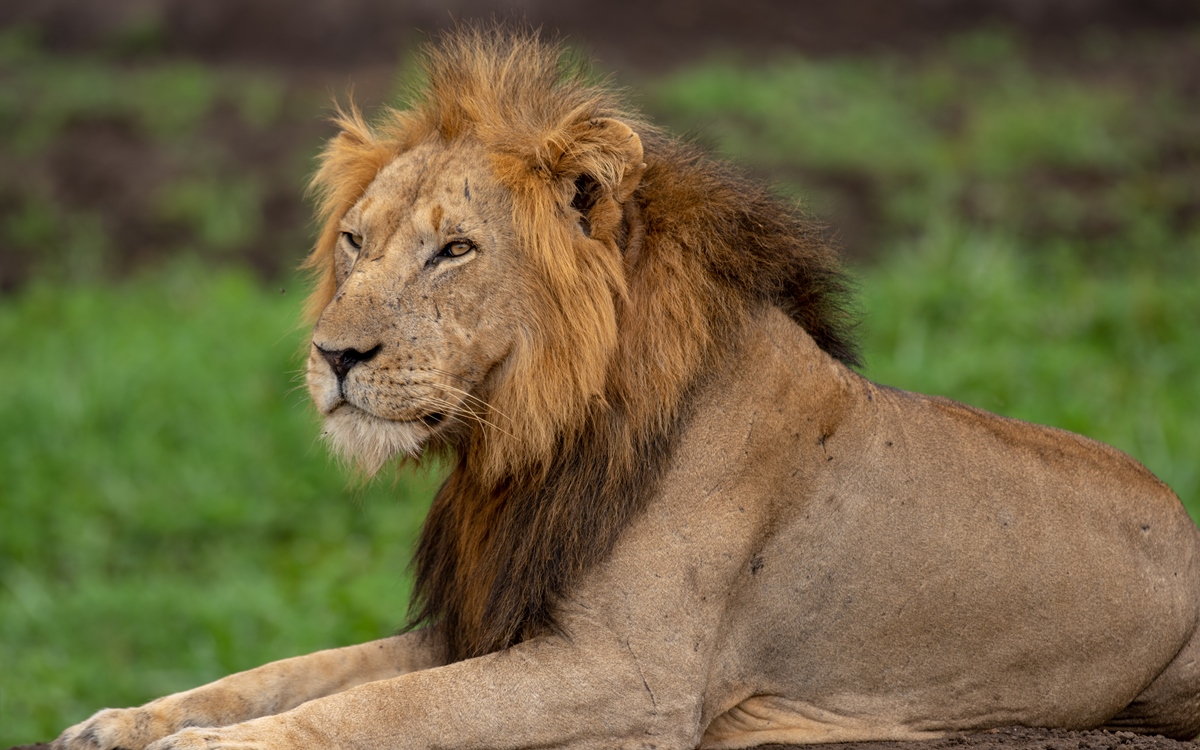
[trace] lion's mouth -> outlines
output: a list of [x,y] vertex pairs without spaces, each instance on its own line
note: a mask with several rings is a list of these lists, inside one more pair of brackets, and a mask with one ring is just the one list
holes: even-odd
[[379,414],[358,404],[346,398],[341,398],[325,415],[330,416],[337,412],[350,413],[376,421],[402,426],[418,426],[422,425],[430,429],[435,428],[445,422],[448,416],[445,412],[435,411],[404,418],[398,418]]
[[326,415],[327,419],[335,414],[341,417],[349,417],[368,429],[381,430],[389,432],[398,430],[410,434],[422,444],[437,435],[449,430],[456,414],[452,411],[442,410],[399,416],[378,413],[373,410],[365,408],[349,400],[343,400]]
[[445,420],[446,416],[443,412],[432,412],[419,418],[419,420],[427,426],[427,427],[434,428],[441,424]]

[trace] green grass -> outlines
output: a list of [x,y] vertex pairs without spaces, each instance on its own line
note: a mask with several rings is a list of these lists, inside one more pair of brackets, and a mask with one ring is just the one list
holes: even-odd
[[260,287],[239,273],[211,274],[191,268],[107,287],[34,287],[0,303],[0,346],[13,355],[0,360],[0,509],[0,746],[46,738],[102,706],[133,704],[278,657],[387,635],[405,619],[408,553],[434,481],[429,476],[379,481],[360,489],[326,457],[310,407],[295,389],[300,333],[294,326],[301,294]]

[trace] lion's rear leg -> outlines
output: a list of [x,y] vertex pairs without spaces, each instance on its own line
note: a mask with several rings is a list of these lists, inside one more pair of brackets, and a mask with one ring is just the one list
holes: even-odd
[[1200,735],[1200,629],[1196,630],[1188,642],[1172,661],[1141,694],[1104,725],[1105,729],[1129,731],[1145,734],[1159,734],[1179,740],[1190,740]]

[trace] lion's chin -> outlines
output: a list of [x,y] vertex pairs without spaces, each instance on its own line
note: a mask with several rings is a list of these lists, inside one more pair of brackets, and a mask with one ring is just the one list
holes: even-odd
[[336,455],[356,465],[368,475],[373,475],[390,459],[399,455],[418,457],[423,444],[432,431],[421,422],[393,421],[377,417],[348,404],[344,404],[325,417],[323,435]]

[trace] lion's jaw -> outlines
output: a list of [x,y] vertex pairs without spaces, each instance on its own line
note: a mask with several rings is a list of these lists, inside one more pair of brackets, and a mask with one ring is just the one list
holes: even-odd
[[517,331],[523,329],[519,289],[493,280],[521,277],[512,238],[509,197],[487,170],[486,161],[470,151],[425,146],[401,155],[381,170],[359,200],[345,213],[335,258],[338,289],[314,328],[306,369],[307,387],[324,420],[323,435],[334,452],[372,474],[395,455],[418,457],[434,435],[453,433],[489,419],[484,389],[490,375],[509,353]]
[[382,419],[349,405],[345,405],[326,416],[322,435],[336,454],[355,461],[367,474],[374,474],[390,459],[398,455],[419,457],[422,447],[432,432],[419,422],[398,422]]

